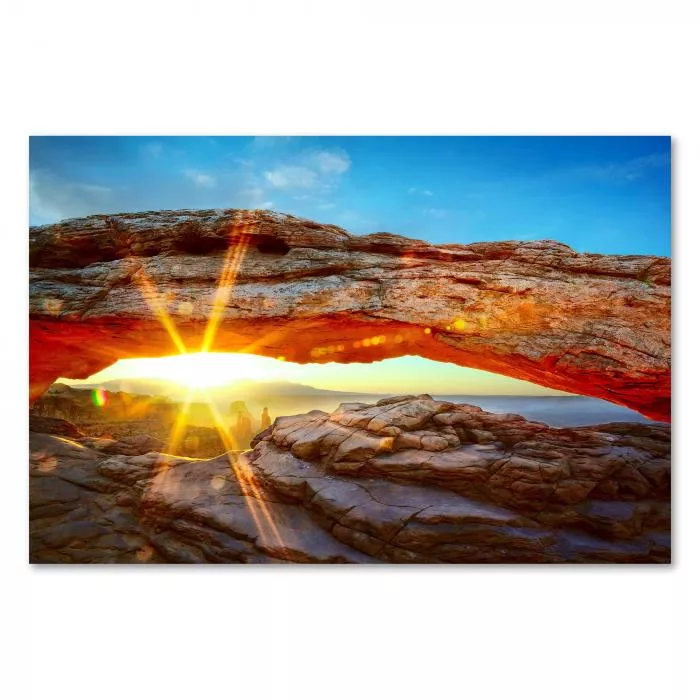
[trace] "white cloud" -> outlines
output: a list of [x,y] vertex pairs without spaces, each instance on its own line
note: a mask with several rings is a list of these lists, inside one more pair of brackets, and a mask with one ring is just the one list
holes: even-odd
[[189,178],[197,187],[210,188],[214,187],[216,185],[217,181],[215,177],[204,172],[192,169],[188,169],[184,171],[185,176]]
[[431,190],[423,188],[415,187],[411,187],[408,191],[409,194],[415,194],[424,196],[431,197],[435,194]]
[[269,209],[273,207],[274,202],[266,198],[266,191],[261,187],[250,187],[239,191],[235,197],[235,204],[241,208],[252,209]]
[[312,188],[317,184],[318,178],[317,173],[310,169],[305,167],[292,165],[283,165],[264,173],[265,178],[270,185],[279,189],[308,189]]
[[303,189],[327,191],[334,189],[337,185],[340,177],[349,170],[351,163],[349,155],[342,149],[327,150],[297,155],[293,162],[284,163],[264,172],[264,178],[269,185],[277,189]]
[[351,167],[351,160],[347,152],[341,149],[332,151],[322,151],[312,154],[309,159],[309,163],[321,173],[326,174],[343,174]]
[[39,219],[51,222],[58,221],[63,219],[86,216],[92,214],[105,213],[113,210],[114,202],[113,196],[114,192],[111,188],[99,185],[67,181],[46,170],[37,170],[29,173],[29,193],[30,213],[32,220]]
[[251,208],[271,208],[278,195],[282,192],[296,202],[304,202],[323,210],[334,209],[335,204],[325,201],[338,186],[341,179],[351,166],[351,159],[343,149],[331,149],[310,151],[286,147],[295,137],[256,137],[250,144],[251,158],[246,160],[238,159],[233,160],[247,172],[240,173],[239,181],[242,188],[235,195],[236,206]]

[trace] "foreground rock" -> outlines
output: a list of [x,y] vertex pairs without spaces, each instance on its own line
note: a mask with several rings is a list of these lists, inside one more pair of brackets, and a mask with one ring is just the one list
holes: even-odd
[[86,440],[32,433],[30,459],[30,555],[33,562],[413,562],[417,563],[574,562],[670,562],[670,428],[661,425],[615,424],[573,429],[556,429],[512,415],[486,413],[473,406],[440,402],[422,396],[387,399],[374,405],[346,404],[330,415],[319,411],[279,419],[256,439],[253,450],[208,460],[191,460],[151,452],[130,456],[109,454]]
[[337,227],[270,212],[231,210],[210,210],[94,216],[30,229],[30,315],[31,397],[34,401],[58,376],[84,378],[124,357],[164,355],[190,349],[249,352],[301,362],[365,362],[408,354],[483,369],[628,406],[653,419],[670,420],[670,261],[667,257],[583,255],[556,241],[509,241],[437,246],[387,233],[356,237]]

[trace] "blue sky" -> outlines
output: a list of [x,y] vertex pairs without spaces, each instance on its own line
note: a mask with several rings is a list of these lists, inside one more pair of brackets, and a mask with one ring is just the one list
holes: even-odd
[[563,242],[582,252],[670,255],[670,138],[664,137],[148,137],[31,137],[30,142],[30,224],[35,225],[96,213],[183,208],[268,208],[342,226],[355,234],[389,231],[438,243],[548,238]]

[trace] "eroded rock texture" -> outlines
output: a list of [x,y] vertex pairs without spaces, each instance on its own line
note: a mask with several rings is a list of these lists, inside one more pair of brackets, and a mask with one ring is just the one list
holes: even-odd
[[409,354],[492,371],[563,390],[598,397],[633,408],[656,420],[670,419],[670,260],[664,257],[582,255],[555,241],[516,241],[437,246],[387,233],[355,237],[340,228],[271,212],[212,210],[94,216],[30,229],[30,315],[31,399],[36,398],[58,377],[84,378],[123,357],[168,355],[185,350],[243,351],[300,362],[363,362]]
[[66,438],[32,432],[30,460],[30,555],[34,562],[381,562],[448,563],[670,562],[670,427],[658,424],[611,424],[577,429],[556,429],[512,415],[487,413],[473,406],[439,402],[425,396],[386,399],[374,405],[344,404],[331,415],[320,411],[278,419],[254,440],[254,449],[209,460],[193,460],[149,452],[139,455],[114,455],[80,437]]

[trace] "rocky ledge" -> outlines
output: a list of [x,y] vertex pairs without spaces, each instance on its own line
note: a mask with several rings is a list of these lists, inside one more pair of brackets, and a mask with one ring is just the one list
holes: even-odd
[[254,440],[251,451],[226,454],[211,460],[196,460],[150,452],[147,439],[131,440],[131,455],[112,454],[116,445],[103,446],[73,433],[62,421],[37,425],[30,436],[30,557],[33,562],[278,562],[549,563],[580,562],[664,563],[670,561],[670,427],[658,424],[617,423],[579,428],[557,429],[510,414],[491,414],[474,406],[437,401],[426,395],[388,398],[375,404],[342,404],[332,415],[319,411],[279,419]]

